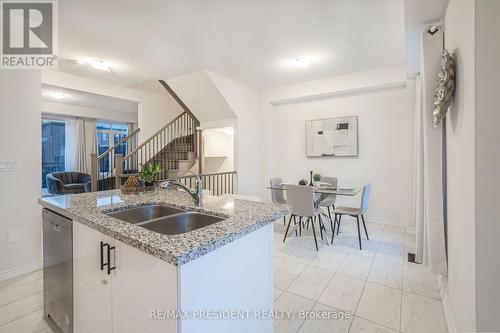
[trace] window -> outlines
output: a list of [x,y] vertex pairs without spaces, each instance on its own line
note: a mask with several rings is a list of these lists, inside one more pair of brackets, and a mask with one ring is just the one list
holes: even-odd
[[42,119],[42,188],[46,188],[46,175],[53,172],[65,171],[65,125],[64,121],[47,119]]
[[[127,124],[119,124],[113,123],[97,122],[97,134],[98,154],[100,155],[106,151],[111,147],[127,136],[128,126]],[[110,172],[110,162],[111,154],[109,157],[100,160],[100,172]],[[115,154],[120,154],[125,156],[127,151],[126,142],[122,143],[122,144],[115,148]]]

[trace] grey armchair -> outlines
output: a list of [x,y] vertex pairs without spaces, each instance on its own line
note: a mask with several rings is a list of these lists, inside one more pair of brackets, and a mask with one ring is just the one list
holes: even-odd
[[60,194],[81,193],[85,192],[84,185],[87,182],[91,180],[91,176],[87,174],[79,172],[53,172],[46,176],[47,189],[50,194]]

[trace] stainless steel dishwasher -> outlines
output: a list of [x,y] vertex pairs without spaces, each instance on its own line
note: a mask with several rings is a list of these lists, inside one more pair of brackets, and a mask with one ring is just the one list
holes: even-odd
[[46,319],[53,320],[58,327],[65,333],[69,333],[73,332],[73,294],[72,229],[72,220],[44,208],[43,213],[43,276],[44,298],[44,314]]

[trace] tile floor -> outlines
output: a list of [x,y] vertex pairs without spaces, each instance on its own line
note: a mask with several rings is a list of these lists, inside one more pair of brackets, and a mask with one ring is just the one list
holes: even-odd
[[44,321],[42,313],[43,293],[43,288],[42,271],[36,271],[36,272],[25,275],[6,281],[0,282],[0,333],[34,333],[32,332],[46,333],[61,332],[55,327],[51,326]]
[[[296,311],[295,318],[274,320],[274,333],[345,332],[398,332],[433,333],[448,332],[445,320],[436,278],[420,265],[406,262],[406,252],[415,248],[415,237],[406,233],[404,228],[394,226],[371,223],[367,223],[370,240],[363,239],[363,251],[359,250],[356,225],[354,221],[346,218],[342,223],[341,232],[331,246],[319,241],[320,250],[316,251],[311,233],[296,238],[294,233],[283,243],[284,228],[282,220],[275,222],[274,243],[274,310]],[[300,310],[331,316],[327,319],[305,318],[300,315]]]
[[[330,319],[301,318],[277,319],[274,324],[274,333],[349,332],[393,332],[438,333],[447,331],[438,288],[435,277],[420,266],[405,261],[405,251],[414,247],[414,237],[405,233],[404,228],[367,223],[370,241],[363,240],[364,251],[359,251],[355,224],[346,218],[342,225],[341,232],[330,247],[320,242],[320,251],[315,250],[313,238],[309,233],[297,238],[293,235],[283,244],[284,227],[281,220],[275,223],[274,244],[274,309],[296,312],[313,310],[312,314],[329,315]],[[0,283],[0,333],[29,333],[36,332],[49,333],[59,331],[48,325],[42,318],[42,277],[41,270],[33,273]]]

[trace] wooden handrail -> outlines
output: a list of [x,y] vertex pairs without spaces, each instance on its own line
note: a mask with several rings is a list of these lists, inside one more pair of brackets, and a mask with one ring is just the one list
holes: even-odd
[[140,131],[140,128],[134,130],[131,134],[122,139],[117,143],[107,150],[100,155],[98,156],[98,160],[100,160],[110,153],[111,152],[116,148],[122,144],[130,138],[136,134]]
[[[211,173],[201,174],[197,175],[200,177],[205,176],[210,176],[226,174],[235,174],[238,172],[234,171],[228,171],[227,172]],[[193,178],[197,177],[189,173],[189,175],[178,177],[178,179]]]
[[151,139],[157,136],[166,129],[172,124],[174,123],[188,112],[183,112],[171,121],[166,125],[160,129],[152,135],[146,140],[131,152],[124,157],[124,160],[126,160],[135,153],[151,141]]
[[194,119],[197,126],[199,126],[200,122],[187,106],[178,96],[168,84],[163,80],[159,80],[160,83],[174,99],[182,108],[185,112],[186,112]]

